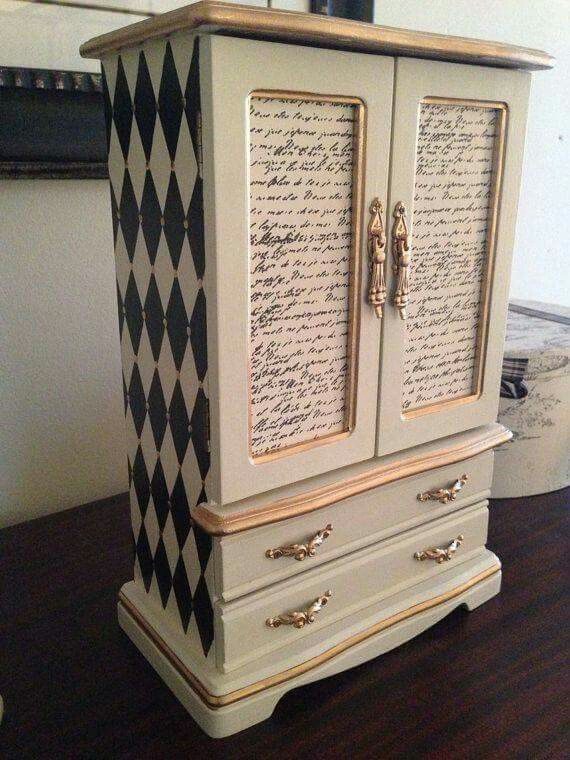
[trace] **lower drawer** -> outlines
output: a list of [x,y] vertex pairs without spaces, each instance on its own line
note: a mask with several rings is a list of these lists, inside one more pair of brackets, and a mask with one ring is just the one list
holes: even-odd
[[230,603],[218,602],[215,607],[216,640],[219,644],[216,652],[217,666],[227,673],[273,650],[283,647],[320,628],[325,632],[326,626],[346,617],[348,625],[365,616],[367,607],[400,590],[413,585],[450,568],[452,563],[458,564],[484,550],[487,534],[488,508],[483,502],[399,536],[311,570],[298,577]]
[[[268,526],[247,530],[237,534],[214,539],[215,582],[217,595],[228,601],[288,578],[401,532],[487,498],[492,478],[493,451],[486,451],[466,461],[445,466],[388,484],[340,501],[333,505],[296,518],[280,521]],[[297,544],[301,548],[328,525],[332,526],[332,531],[315,549],[313,556],[279,555],[279,548]],[[454,499],[446,502],[435,499],[420,501],[417,496],[423,492],[449,488],[464,473],[469,477]],[[272,559],[267,556],[267,551],[274,550]]]

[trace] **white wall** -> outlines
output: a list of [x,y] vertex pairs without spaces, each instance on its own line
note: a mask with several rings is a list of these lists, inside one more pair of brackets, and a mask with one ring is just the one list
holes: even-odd
[[[108,190],[106,181],[0,181],[0,357],[0,526],[124,491],[127,487],[121,382]],[[568,158],[570,111],[568,74],[570,62],[570,1],[504,0],[380,0],[377,23],[513,42],[545,49],[559,58],[558,69],[535,76],[512,292],[516,296],[569,303],[570,281],[561,256],[570,239],[570,216],[564,208],[570,193]],[[86,5],[99,5],[101,10],[2,0],[0,7],[0,65],[39,67],[97,71],[97,63],[79,58],[77,48],[83,40],[142,18],[144,13],[184,4],[176,0],[86,0]],[[272,0],[273,7],[302,8],[309,0]],[[105,5],[127,9],[131,14],[108,11]],[[264,0],[250,0],[250,4],[265,4]]]
[[0,258],[3,267],[0,282],[1,387],[0,400],[0,524],[11,523],[127,490],[127,476],[113,256],[106,183],[95,181],[18,180],[0,182]]
[[567,209],[570,199],[570,0],[408,0],[377,0],[375,23],[432,32],[501,41],[544,50],[558,58],[554,70],[534,73],[532,90],[511,287],[511,298],[531,299],[570,305],[570,266],[568,262],[568,249],[570,245],[570,214]]

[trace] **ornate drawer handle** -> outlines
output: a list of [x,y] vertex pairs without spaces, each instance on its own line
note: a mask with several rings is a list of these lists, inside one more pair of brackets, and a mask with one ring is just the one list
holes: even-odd
[[283,625],[291,625],[296,628],[302,628],[306,625],[314,622],[316,613],[320,611],[328,602],[332,595],[331,591],[327,590],[324,595],[319,597],[304,611],[297,611],[282,614],[276,617],[271,617],[266,620],[266,626],[273,628],[277,628]]
[[375,198],[370,207],[371,216],[368,227],[369,284],[368,297],[369,303],[373,306],[378,319],[382,319],[382,307],[386,300],[386,287],[384,269],[386,256],[385,251],[386,238],[382,221],[383,206],[379,199]]
[[325,528],[319,531],[305,544],[295,544],[266,550],[265,557],[272,559],[278,559],[284,556],[290,556],[299,561],[304,560],[307,556],[311,557],[315,556],[317,549],[331,533],[333,529],[332,525],[328,524]]
[[429,559],[435,560],[439,564],[451,560],[453,555],[461,545],[464,539],[463,535],[459,534],[456,539],[452,540],[447,547],[443,548],[437,547],[431,547],[414,553],[414,558],[419,561],[423,561]]
[[417,495],[417,499],[422,502],[430,500],[437,501],[444,504],[455,500],[457,495],[462,489],[468,479],[468,475],[464,473],[448,488],[439,489],[423,492]]
[[397,278],[396,289],[394,297],[394,305],[398,308],[401,319],[406,321],[407,317],[407,313],[406,309],[409,301],[409,292],[410,288],[409,279],[409,267],[411,263],[411,258],[408,229],[405,220],[405,206],[400,200],[395,206],[393,215],[395,220],[392,229],[392,241],[393,271]]

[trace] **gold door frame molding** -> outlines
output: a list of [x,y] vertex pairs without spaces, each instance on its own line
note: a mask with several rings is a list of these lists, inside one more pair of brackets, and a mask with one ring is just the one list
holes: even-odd
[[389,483],[447,465],[463,461],[503,444],[512,438],[512,432],[496,423],[491,430],[479,431],[469,440],[459,445],[451,446],[426,454],[403,458],[390,463],[372,467],[366,472],[291,496],[278,499],[258,507],[231,514],[220,514],[209,508],[207,503],[202,503],[191,509],[191,516],[195,523],[207,533],[217,536],[229,535],[305,514],[331,505],[337,502]]
[[446,592],[405,609],[369,627],[310,659],[286,670],[226,694],[218,695],[211,694],[204,685],[177,656],[160,635],[146,620],[121,590],[119,594],[118,605],[131,619],[141,632],[167,661],[174,670],[201,700],[206,705],[211,709],[220,709],[277,685],[287,682],[316,668],[353,647],[397,624],[456,598],[462,594],[500,571],[502,566],[496,563],[462,584]]
[[[251,437],[252,425],[251,361],[249,333],[249,312],[248,312],[248,451],[252,462],[257,465],[311,449],[317,446],[333,443],[348,437],[354,428],[356,415],[356,399],[358,380],[358,364],[361,300],[361,258],[364,176],[366,160],[367,107],[361,98],[355,97],[299,91],[258,89],[249,93],[248,102],[253,98],[272,98],[278,100],[301,100],[354,106],[355,118],[353,134],[352,187],[351,220],[351,241],[349,275],[349,307],[347,349],[347,364],[344,419],[343,430],[322,435],[316,438],[289,445],[260,454],[253,454]],[[249,199],[248,201],[248,228],[249,224]]]
[[[498,111],[498,122],[492,161],[491,194],[486,235],[486,258],[481,291],[481,299],[477,330],[475,360],[476,371],[475,390],[465,396],[430,403],[424,406],[402,412],[402,419],[408,420],[476,401],[482,396],[487,347],[489,314],[492,284],[496,261],[496,242],[499,211],[502,186],[508,118],[508,105],[504,102],[429,96],[421,99],[419,103],[420,108],[424,104],[446,105],[488,109]],[[410,295],[413,297],[413,281]],[[412,232],[412,250],[413,248],[413,230]],[[413,225],[413,208],[411,218]]]

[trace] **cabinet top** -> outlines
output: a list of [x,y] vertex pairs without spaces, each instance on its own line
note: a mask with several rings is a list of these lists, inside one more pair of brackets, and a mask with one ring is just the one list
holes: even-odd
[[239,5],[211,0],[202,0],[191,5],[171,11],[94,38],[83,44],[79,50],[84,58],[99,58],[111,53],[139,45],[149,40],[184,31],[194,31],[300,43],[330,48],[434,59],[466,63],[533,70],[553,68],[554,58],[542,51],[495,42],[419,32],[314,14]]

